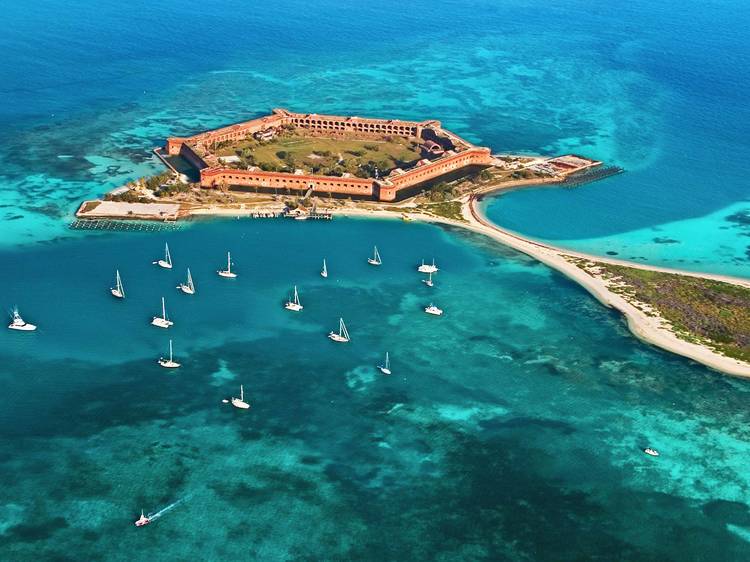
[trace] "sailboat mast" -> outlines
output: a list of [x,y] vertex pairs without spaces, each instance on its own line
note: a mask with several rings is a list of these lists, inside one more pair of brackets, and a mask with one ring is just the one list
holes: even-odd
[[241,393],[240,400],[244,402],[244,392],[243,385],[241,385]]
[[163,296],[162,299],[162,305],[163,319],[166,320],[165,302],[165,298]]
[[227,255],[228,256],[227,260],[228,258],[227,272],[231,272],[231,255],[229,251]]
[[170,364],[173,360],[173,350],[172,341],[170,338],[169,342],[170,358]]

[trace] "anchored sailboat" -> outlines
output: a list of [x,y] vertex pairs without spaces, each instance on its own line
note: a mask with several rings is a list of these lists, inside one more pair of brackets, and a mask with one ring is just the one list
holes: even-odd
[[165,257],[152,263],[160,266],[160,267],[168,269],[172,269],[172,261],[170,251],[167,243],[165,243]]
[[430,272],[427,279],[422,279],[422,282],[429,287],[433,287],[434,286],[434,282],[432,280],[432,272]]
[[162,316],[153,317],[151,324],[158,327],[163,328],[168,328],[172,326],[173,322],[169,320],[166,314],[165,301],[164,297],[162,297]]
[[231,400],[231,404],[235,407],[241,409],[249,409],[250,405],[244,401],[244,390],[242,384],[241,387],[240,398],[232,397]]
[[418,266],[418,271],[422,273],[435,273],[438,271],[438,267],[436,265],[433,257],[432,264],[425,264],[424,259],[423,259],[421,264],[422,265]]
[[335,342],[345,343],[350,341],[349,334],[342,317],[340,318],[339,333],[332,331],[328,334],[329,339],[333,340]]
[[384,365],[379,365],[378,368],[382,373],[386,375],[390,375],[391,374],[390,365],[389,354],[390,353],[386,352],[385,362]]
[[112,295],[117,298],[124,298],[125,294],[124,289],[119,271],[120,270],[116,270],[116,287],[110,289]]
[[173,360],[173,350],[172,341],[170,338],[169,343],[169,359],[161,358],[158,361],[159,365],[165,368],[177,368],[181,366],[181,364]]
[[227,252],[227,266],[226,270],[219,270],[217,275],[227,278],[236,278],[237,274],[231,271],[231,265],[232,265],[230,252]]
[[323,259],[323,266],[321,271],[320,274],[323,278],[327,278],[328,277],[328,273],[327,268],[326,261],[327,260]]
[[439,316],[443,314],[443,310],[431,303],[429,306],[424,309],[425,312],[429,314]]
[[195,294],[195,288],[191,273],[189,268],[187,268],[187,278],[186,282],[179,285],[176,287],[186,294],[193,295]]
[[369,264],[373,265],[378,266],[382,264],[382,262],[377,246],[375,246],[374,249],[373,257],[369,258],[367,260]]
[[37,326],[26,322],[23,319],[20,315],[17,307],[14,308],[11,314],[12,318],[11,322],[8,326],[9,329],[20,331],[33,331],[37,329]]
[[294,288],[294,294],[293,299],[288,300],[285,305],[285,309],[293,311],[301,311],[303,308],[300,301],[297,289],[297,285]]

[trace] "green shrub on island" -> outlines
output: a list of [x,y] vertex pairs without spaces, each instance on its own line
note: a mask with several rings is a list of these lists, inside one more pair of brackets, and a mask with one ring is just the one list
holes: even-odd
[[190,185],[185,183],[179,182],[180,183],[169,184],[165,184],[158,190],[154,192],[156,197],[168,197],[173,195],[177,193],[185,193],[190,191],[191,187]]

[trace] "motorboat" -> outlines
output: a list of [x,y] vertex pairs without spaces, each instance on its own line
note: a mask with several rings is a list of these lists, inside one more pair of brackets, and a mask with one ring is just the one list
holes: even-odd
[[138,527],[142,527],[149,524],[151,521],[150,517],[145,517],[143,509],[142,511],[139,519],[134,522],[135,526]]
[[12,316],[12,320],[8,327],[10,329],[20,331],[33,331],[37,329],[36,325],[25,322],[19,313],[17,307],[14,307],[11,316]]
[[424,309],[424,311],[428,314],[439,316],[443,314],[443,310],[431,303],[429,306]]
[[642,449],[644,453],[651,456],[656,457],[660,456],[660,453],[655,449],[649,447],[649,448]]

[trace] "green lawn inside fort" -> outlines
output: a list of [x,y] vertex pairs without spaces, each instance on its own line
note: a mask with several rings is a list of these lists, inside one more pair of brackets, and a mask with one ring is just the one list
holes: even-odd
[[341,176],[346,173],[356,177],[367,178],[382,177],[395,168],[410,168],[421,158],[418,143],[405,137],[391,136],[376,139],[334,138],[301,135],[293,131],[287,131],[270,141],[258,141],[254,139],[246,139],[241,141],[222,143],[215,148],[214,152],[218,157],[237,156],[240,161],[228,162],[228,166],[244,169],[254,165],[265,171],[293,172],[298,169],[310,174],[334,176]]

